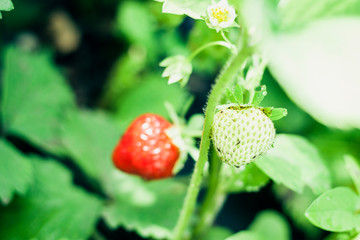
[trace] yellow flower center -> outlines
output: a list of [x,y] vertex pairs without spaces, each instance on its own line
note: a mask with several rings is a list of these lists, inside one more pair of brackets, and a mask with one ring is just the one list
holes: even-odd
[[228,12],[229,14],[228,10],[224,9],[220,7],[216,7],[216,8],[211,9],[211,13],[214,18],[218,20],[219,23],[223,22],[227,22],[228,20]]

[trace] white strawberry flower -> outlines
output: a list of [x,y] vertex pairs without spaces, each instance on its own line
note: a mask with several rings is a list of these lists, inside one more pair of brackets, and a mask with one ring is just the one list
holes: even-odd
[[163,71],[162,77],[169,77],[168,84],[171,84],[177,82],[181,82],[181,85],[184,86],[186,85],[192,72],[192,65],[188,58],[184,56],[180,55],[175,55],[177,56],[172,56],[165,59],[161,62],[160,61],[160,66],[165,68],[164,73]]
[[236,15],[235,10],[233,7],[228,4],[227,0],[221,0],[217,3],[214,3],[207,8],[208,22],[207,22],[210,28],[216,29],[218,31],[225,28],[237,26],[235,22]]

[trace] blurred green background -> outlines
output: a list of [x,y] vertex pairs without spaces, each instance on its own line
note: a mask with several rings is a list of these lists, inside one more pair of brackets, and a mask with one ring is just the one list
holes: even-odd
[[[187,86],[182,89],[178,84],[168,85],[166,79],[162,78],[158,63],[166,57],[178,54],[187,55],[205,43],[221,39],[220,35],[209,29],[203,21],[195,21],[189,17],[162,13],[162,3],[154,1],[84,0],[16,0],[12,11],[2,13],[0,28],[1,137],[0,142],[0,239],[28,239],[35,236],[39,239],[141,239],[168,237],[179,213],[193,164],[190,160],[177,178],[147,183],[140,179],[115,170],[111,162],[112,149],[130,122],[139,115],[146,112],[158,113],[169,119],[164,102],[169,101],[180,114],[189,98],[194,100],[186,117],[202,112],[213,81],[229,54],[225,49],[215,47],[201,53],[193,62],[193,73]],[[249,21],[260,22],[264,32],[271,31],[263,48],[270,49],[269,68],[265,72],[262,84],[266,84],[269,93],[262,105],[288,108],[289,115],[275,124],[278,133],[298,134],[305,137],[316,146],[332,173],[333,186],[353,186],[343,164],[343,154],[349,154],[360,160],[359,98],[354,92],[359,84],[359,74],[352,71],[359,63],[347,55],[348,51],[358,53],[358,42],[343,49],[350,39],[359,39],[358,7],[345,3],[343,8],[328,9],[342,1],[332,1],[331,5],[319,4],[315,10],[294,21],[311,3],[304,0],[282,9],[271,23],[264,13],[248,17]],[[304,211],[316,197],[308,188],[300,195],[280,185],[269,184],[256,194],[240,192],[230,195],[215,222],[221,229],[214,228],[213,238],[246,229],[258,213],[265,209],[273,209],[283,214],[290,225],[293,239],[320,239],[328,234],[311,225],[304,217]],[[334,32],[330,36],[321,26],[321,19],[329,19]],[[329,66],[344,73],[335,83],[331,77],[340,77],[328,69]],[[320,20],[320,24],[308,27],[308,22]],[[339,56],[338,62],[330,62],[332,54]],[[338,102],[348,110],[343,111]],[[312,38],[314,32],[321,34]],[[328,75],[320,75],[328,70]],[[339,94],[333,94],[334,88]]]

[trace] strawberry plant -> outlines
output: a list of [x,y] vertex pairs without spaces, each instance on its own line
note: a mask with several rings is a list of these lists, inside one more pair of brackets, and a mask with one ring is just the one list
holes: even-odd
[[161,239],[182,240],[190,239],[209,240],[276,239],[281,240],[358,239],[360,235],[359,207],[360,181],[360,113],[358,109],[360,20],[360,5],[358,1],[260,0],[177,0],[95,1],[90,4],[85,1],[23,1],[0,0],[0,123],[0,239]]

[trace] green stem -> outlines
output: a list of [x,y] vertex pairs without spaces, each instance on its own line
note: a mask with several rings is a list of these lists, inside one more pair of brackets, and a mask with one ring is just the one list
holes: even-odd
[[224,41],[214,41],[216,42],[211,42],[204,45],[195,50],[189,57],[189,61],[190,61],[202,51],[207,48],[209,47],[218,45],[219,46],[223,46],[231,50],[232,50],[232,44]]
[[221,35],[226,42],[231,43],[227,37],[226,36],[223,30],[220,31]]
[[223,30],[222,28],[220,32],[222,37],[223,37],[224,41],[228,43],[230,47],[230,49],[234,55],[235,54],[237,53],[237,47],[233,44],[231,42],[226,36]]
[[222,207],[224,202],[226,198],[226,194],[223,193],[220,187],[220,181],[219,177],[221,169],[222,162],[218,157],[216,151],[212,148],[211,158],[209,172],[209,187],[205,196],[199,215],[199,219],[196,226],[194,231],[193,236],[201,236],[206,230],[210,226],[211,226],[215,218]]
[[189,222],[194,210],[202,179],[204,167],[208,157],[208,153],[210,142],[210,136],[211,128],[214,118],[216,107],[220,101],[226,88],[236,75],[250,54],[250,50],[247,46],[246,38],[244,38],[244,42],[241,51],[231,58],[229,62],[224,67],[222,71],[218,77],[209,97],[205,113],[205,119],[202,138],[200,144],[200,154],[193,173],[190,184],[188,188],[183,207],[174,230],[174,240],[181,240],[184,236],[184,232],[189,224]]

